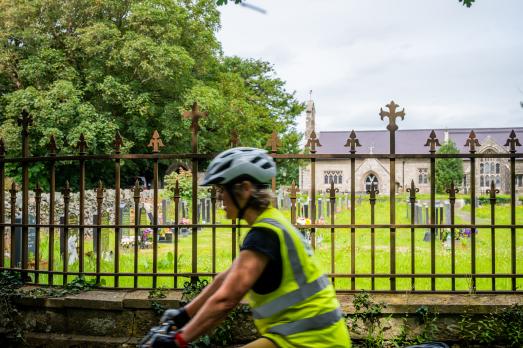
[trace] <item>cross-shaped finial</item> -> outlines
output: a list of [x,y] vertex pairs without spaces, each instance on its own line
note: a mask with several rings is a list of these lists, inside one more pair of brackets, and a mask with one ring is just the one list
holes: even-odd
[[105,190],[103,186],[103,184],[101,180],[99,180],[99,182],[98,186],[96,190],[96,198],[100,205],[103,200],[103,195]]
[[138,179],[136,179],[133,191],[133,197],[136,203],[137,202],[138,202],[140,198],[140,194],[143,190]]
[[4,143],[2,138],[0,138],[0,157],[5,157],[5,148]]
[[380,115],[382,121],[384,117],[388,117],[389,119],[389,123],[387,127],[388,130],[392,132],[397,131],[398,127],[396,123],[396,118],[400,116],[403,121],[405,115],[404,108],[400,111],[396,112],[396,108],[400,106],[399,105],[394,103],[394,101],[391,101],[390,103],[385,106],[390,110],[388,112],[383,110],[381,107],[379,115]]
[[349,136],[349,140],[348,138],[346,142],[345,147],[350,147],[350,151],[353,155],[356,151],[356,147],[361,147],[361,145],[358,139],[354,130],[352,130]]
[[470,150],[469,149],[470,153],[475,153],[476,151],[476,146],[481,146],[473,130],[472,129],[466,142],[464,146],[469,146]]
[[200,118],[205,117],[209,114],[206,112],[201,112],[197,103],[198,102],[194,102],[192,106],[191,111],[187,111],[183,112],[183,117],[186,118],[190,118],[191,120],[191,128],[192,128],[194,132],[198,132],[199,128],[199,124],[198,122]]
[[510,146],[510,150],[508,150],[512,153],[515,153],[516,151],[516,146],[521,146],[521,144],[516,136],[516,134],[514,130],[512,130],[510,134],[509,139],[507,139],[505,146]]
[[239,144],[239,137],[238,133],[236,129],[233,129],[231,132],[231,138],[230,143],[231,147],[237,147]]
[[123,144],[123,140],[119,131],[117,129],[115,136],[115,138],[113,142],[114,149],[116,154],[118,154],[122,151],[120,149]]
[[332,200],[336,199],[335,198],[335,193],[339,192],[339,190],[338,188],[334,188],[334,183],[331,179],[330,186],[330,188],[327,188],[326,192],[330,194],[329,197]]
[[28,135],[28,126],[32,125],[33,123],[33,121],[26,109],[23,109],[21,113],[21,118],[18,119],[17,122],[19,126],[22,126],[22,134],[24,137]]
[[55,135],[51,135],[48,147],[50,157],[51,156],[56,156],[57,150],[56,142],[54,136]]
[[407,188],[406,191],[410,193],[409,198],[409,199],[412,204],[415,203],[416,199],[416,192],[419,192],[419,188],[415,187],[414,180],[411,180],[411,183],[410,188]]
[[500,192],[498,188],[497,190],[495,186],[494,180],[491,181],[490,189],[487,189],[485,193],[490,194],[490,200],[491,204],[495,204],[496,200],[496,194]]
[[370,194],[370,198],[368,199],[372,202],[370,203],[374,203],[376,199],[376,195],[380,193],[376,187],[375,183],[372,183],[371,186],[370,190],[367,190],[367,193]]
[[429,152],[431,153],[435,153],[436,151],[436,146],[441,146],[434,130],[432,130],[424,146],[430,146],[430,148]]
[[276,131],[273,131],[270,138],[268,140],[266,144],[266,147],[271,147],[271,151],[272,153],[276,153],[279,146],[282,146],[282,144],[280,140]]
[[82,133],[81,132],[79,141],[77,143],[76,147],[79,151],[80,156],[81,155],[86,155],[87,143],[85,140],[84,134]]
[[158,153],[159,151],[159,147],[164,147],[164,145],[157,130],[154,130],[152,137],[148,145],[148,147],[152,147],[153,149],[153,153]]
[[454,202],[456,198],[455,194],[459,192],[459,189],[455,187],[454,181],[452,179],[451,183],[450,188],[449,187],[446,191],[449,195],[449,200],[452,202]]
[[64,187],[61,192],[63,196],[64,200],[64,202],[68,202],[70,198],[70,191],[71,193],[70,185],[68,180],[67,179]]
[[313,153],[317,152],[316,151],[316,146],[322,146],[317,138],[315,131],[313,130],[311,133],[309,138],[305,146],[310,148],[310,152]]
[[291,188],[287,191],[290,192],[290,197],[291,199],[295,199],[296,197],[296,193],[300,191],[298,187],[296,185],[294,179],[291,184]]

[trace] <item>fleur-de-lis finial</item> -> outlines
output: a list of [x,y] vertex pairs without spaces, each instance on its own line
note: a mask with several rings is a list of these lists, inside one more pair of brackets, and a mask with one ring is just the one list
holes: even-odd
[[311,153],[315,153],[316,151],[316,146],[322,147],[320,146],[322,146],[317,138],[315,131],[313,130],[311,133],[309,138],[305,146],[309,148]]
[[26,109],[24,108],[21,113],[21,117],[19,119],[18,117],[17,124],[20,126],[22,126],[22,134],[24,137],[28,135],[28,126],[32,125],[33,123],[33,121]]
[[86,154],[87,144],[83,133],[81,133],[80,136],[79,140],[77,143],[76,147],[79,151],[80,156],[81,155],[85,155]]
[[194,102],[192,106],[191,111],[186,111],[182,114],[184,118],[190,118],[191,120],[191,128],[192,128],[194,132],[198,132],[199,128],[199,120],[200,118],[208,116],[208,112],[201,112],[197,103],[198,102]]
[[400,111],[396,112],[396,110],[399,106],[400,105],[394,103],[394,101],[391,101],[390,103],[385,106],[390,110],[388,112],[383,110],[384,109],[380,108],[380,112],[379,114],[382,120],[386,117],[390,118],[389,119],[389,125],[388,123],[387,128],[390,132],[394,132],[399,129],[396,122],[396,118],[399,117],[403,120],[405,116],[404,108]]
[[494,181],[495,180],[492,180],[490,185],[490,189],[488,189],[487,188],[486,193],[490,195],[489,199],[490,199],[491,204],[495,204],[496,200],[496,194],[500,192],[500,190],[496,188]]
[[35,189],[34,188],[35,196],[35,200],[37,203],[40,202],[41,198],[42,190],[38,183],[37,182]]
[[452,179],[451,183],[450,188],[446,189],[446,191],[449,195],[449,198],[450,202],[454,202],[456,198],[456,193],[460,192],[459,191],[459,189],[455,187],[454,181]]
[[115,138],[113,142],[113,146],[115,151],[115,154],[119,154],[121,151],[121,146],[123,146],[123,139],[121,136],[120,132],[117,130],[115,136]]
[[175,184],[175,186],[173,190],[175,202],[178,199],[180,199],[180,196],[179,183],[178,179],[176,179]]
[[237,147],[239,144],[239,137],[238,133],[236,129],[233,129],[231,132],[231,138],[230,143],[231,147]]
[[376,187],[375,183],[372,183],[371,186],[370,190],[367,190],[367,194],[370,194],[370,198],[368,199],[372,202],[370,203],[374,203],[376,199],[376,195],[379,194],[379,190]]
[[436,151],[436,146],[441,146],[434,130],[432,130],[424,146],[430,146],[430,148],[429,152],[431,153],[435,153]]
[[67,179],[64,187],[61,192],[63,196],[65,202],[68,202],[70,198],[71,188],[70,190],[70,185],[68,180]]
[[419,192],[419,188],[415,187],[414,180],[411,180],[411,183],[410,188],[407,188],[406,191],[410,193],[409,198],[409,199],[411,203],[415,203],[416,199],[416,193]]
[[273,131],[271,135],[266,144],[266,147],[270,147],[272,153],[276,153],[278,149],[278,147],[282,146],[282,144],[280,140],[276,131]]
[[140,198],[140,194],[143,190],[138,179],[136,179],[133,191],[133,197],[136,203],[137,202],[138,202]]
[[334,182],[331,180],[330,184],[330,188],[327,188],[326,192],[330,194],[329,197],[332,200],[336,199],[335,198],[335,194],[340,191],[339,190],[338,188],[334,188]]
[[52,136],[51,134],[50,139],[48,146],[49,155],[52,156],[56,156],[57,150],[56,142],[53,134]]
[[358,139],[354,130],[352,130],[346,142],[345,147],[350,147],[350,151],[353,155],[356,151],[356,147],[361,147],[361,145]]
[[164,147],[164,145],[157,130],[154,130],[152,137],[148,145],[148,147],[152,147],[153,148],[152,152],[154,153],[158,153],[159,151],[159,147]]
[[291,186],[289,190],[288,188],[288,192],[290,192],[290,198],[295,200],[297,192],[299,192],[300,191],[298,187],[296,185],[294,179],[291,184]]
[[514,130],[512,130],[509,137],[506,142],[505,146],[510,146],[509,152],[514,153],[516,152],[516,146],[521,146],[521,144],[516,136],[516,134]]
[[5,149],[4,142],[2,138],[0,138],[0,157],[5,157]]
[[96,190],[96,197],[97,201],[101,204],[101,202],[103,199],[103,195],[105,190],[103,184],[101,180],[99,180],[98,186]]
[[473,130],[472,129],[467,140],[464,146],[468,146],[470,148],[469,152],[471,153],[475,153],[476,151],[476,147],[477,147],[481,146],[478,139],[477,139],[475,134]]

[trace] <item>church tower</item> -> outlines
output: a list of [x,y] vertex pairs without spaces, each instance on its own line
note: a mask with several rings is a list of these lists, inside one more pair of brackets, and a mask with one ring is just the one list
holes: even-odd
[[315,129],[315,107],[314,102],[313,102],[311,97],[312,91],[310,93],[310,98],[306,106],[306,119],[305,136],[305,140],[309,139],[309,138],[311,134]]

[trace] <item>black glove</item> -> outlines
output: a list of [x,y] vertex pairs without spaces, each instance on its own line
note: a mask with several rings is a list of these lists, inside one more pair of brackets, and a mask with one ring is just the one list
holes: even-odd
[[152,338],[151,343],[151,347],[154,348],[178,348],[178,346],[174,340],[174,336],[172,335],[160,334],[155,334]]
[[160,320],[163,323],[170,321],[174,322],[176,329],[180,329],[187,324],[190,320],[190,318],[186,311],[184,307],[179,308],[181,309],[169,309],[165,311],[164,312]]

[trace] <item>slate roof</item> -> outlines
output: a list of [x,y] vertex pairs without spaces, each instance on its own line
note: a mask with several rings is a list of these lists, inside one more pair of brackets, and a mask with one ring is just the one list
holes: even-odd
[[[429,147],[424,146],[432,130],[430,129],[401,129],[396,132],[396,154],[429,154]],[[372,154],[389,154],[389,130],[371,130],[369,131],[355,131],[360,143],[362,146],[356,148],[358,154],[369,154],[372,146]],[[323,131],[318,133],[318,138],[322,146],[316,148],[318,154],[332,154],[349,153],[349,148],[344,146],[349,136],[350,131]],[[486,128],[474,129],[475,134],[481,145],[483,145],[485,139],[489,137],[498,144],[502,146],[505,144],[512,130],[516,132],[517,137],[523,144],[523,127],[517,127],[513,128]],[[436,129],[434,130],[440,143],[443,144],[445,131],[449,131],[449,137],[457,146],[462,154],[469,153],[469,148],[464,146],[471,129],[460,128],[448,129]],[[518,147],[518,152],[523,151],[523,147]]]

